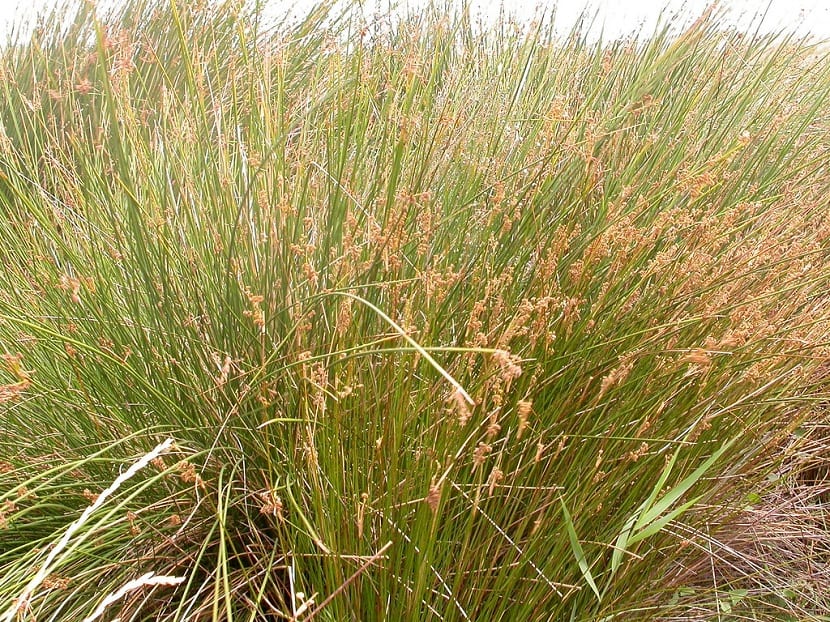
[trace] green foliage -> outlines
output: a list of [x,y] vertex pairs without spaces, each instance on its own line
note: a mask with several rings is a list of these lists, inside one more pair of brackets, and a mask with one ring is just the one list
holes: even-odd
[[257,7],[131,0],[105,16],[87,1],[4,48],[0,60],[0,591],[0,619],[81,620],[101,615],[134,620],[599,620],[688,618],[705,608],[714,615],[808,615],[824,611],[821,593],[793,585],[782,602],[775,571],[761,566],[718,580],[693,569],[720,557],[711,530],[766,499],[783,447],[827,398],[828,312],[828,65],[819,47],[781,37],[751,37],[720,29],[710,14],[676,36],[664,27],[642,41],[588,44],[579,31],[558,39],[551,23],[476,25],[465,8],[367,20],[320,5],[299,22],[266,23]]

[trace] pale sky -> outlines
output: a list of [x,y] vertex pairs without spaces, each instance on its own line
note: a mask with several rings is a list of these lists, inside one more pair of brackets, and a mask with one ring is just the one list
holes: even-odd
[[[506,0],[506,6],[520,17],[532,15],[533,9],[541,4],[546,7],[557,6],[557,25],[566,32],[587,4],[592,13],[598,11],[597,27],[602,27],[606,37],[612,38],[628,34],[643,26],[646,33],[652,30],[661,9],[678,10],[685,5],[687,17],[699,15],[711,0],[557,0]],[[820,38],[830,40],[830,0],[722,0],[722,4],[729,10],[732,16],[731,21],[745,29],[751,27],[753,31],[759,23],[751,21],[750,16],[766,13],[761,27],[762,31],[774,31],[784,28],[802,34],[810,33]],[[0,0],[0,37],[4,36],[15,15],[32,15],[45,6],[55,5],[56,0]],[[470,0],[474,10],[486,16],[497,15],[499,2],[492,0]],[[281,11],[288,7],[301,10],[314,0],[268,0],[275,10]],[[386,5],[389,0],[362,0],[367,13],[373,12],[373,7]],[[406,5],[415,6],[425,4],[425,0],[402,0]]]

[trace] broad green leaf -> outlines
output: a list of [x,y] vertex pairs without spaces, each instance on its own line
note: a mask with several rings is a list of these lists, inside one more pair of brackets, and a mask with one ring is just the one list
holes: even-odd
[[588,585],[596,595],[598,600],[601,601],[601,596],[593,577],[589,566],[575,530],[572,518],[562,498],[560,501],[570,541],[572,551],[578,563],[581,572]]

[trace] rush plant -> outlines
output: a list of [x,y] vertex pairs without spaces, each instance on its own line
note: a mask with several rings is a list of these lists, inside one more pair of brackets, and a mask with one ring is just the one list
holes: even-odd
[[90,2],[71,4],[1,48],[0,73],[0,621],[33,620],[505,620],[818,619],[827,609],[830,539],[821,523],[827,496],[812,496],[823,480],[830,324],[830,175],[830,69],[822,45],[785,36],[752,36],[722,28],[711,12],[678,33],[666,24],[647,37],[593,44],[578,30],[560,37],[549,20],[478,24],[465,6],[370,18],[322,4],[297,21],[267,19],[260,5],[127,0],[107,13]]

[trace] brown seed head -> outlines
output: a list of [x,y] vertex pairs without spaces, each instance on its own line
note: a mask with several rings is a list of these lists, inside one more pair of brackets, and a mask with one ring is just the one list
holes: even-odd
[[532,409],[532,401],[528,400],[520,400],[517,404],[517,414],[519,422],[517,433],[517,439],[520,439],[528,424],[528,419]]
[[488,480],[489,484],[488,491],[488,496],[492,496],[497,486],[504,478],[504,473],[498,467],[494,467],[490,475]]
[[440,484],[436,484],[435,482],[431,482],[428,494],[425,500],[428,505],[433,513],[437,512],[440,502],[441,496],[441,488]]
[[492,449],[491,445],[480,441],[473,453],[473,461],[474,469],[483,464]]

